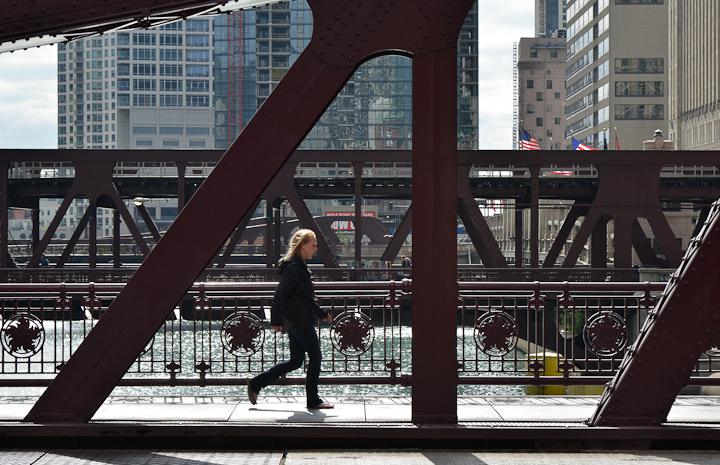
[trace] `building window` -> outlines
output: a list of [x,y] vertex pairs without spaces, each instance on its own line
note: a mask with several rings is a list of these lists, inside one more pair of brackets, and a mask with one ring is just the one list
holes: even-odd
[[554,99],[559,100],[561,97],[561,93],[559,92],[555,92],[554,95]]
[[528,79],[527,82],[527,88],[529,89],[534,88],[534,80]]
[[534,104],[527,104],[526,111],[526,113],[530,114],[534,113]]
[[133,94],[133,106],[156,106],[156,94]]
[[183,128],[181,127],[160,127],[160,134],[181,135],[183,134]]
[[651,104],[647,105],[643,104],[615,104],[615,120],[664,120],[664,104]]
[[139,147],[152,147],[153,145],[153,141],[151,140],[137,140],[136,142],[136,146]]
[[546,107],[546,111],[550,113],[553,111],[553,107],[552,104],[547,104]]
[[544,94],[541,92],[537,92],[536,95],[536,100],[539,101],[543,101],[544,99]]
[[664,58],[615,58],[615,74],[660,74],[664,73]]
[[626,96],[634,96],[632,97],[643,96],[660,97],[664,96],[664,81],[618,81],[615,85],[615,96],[619,97]]
[[153,135],[157,134],[157,128],[154,126],[133,126],[133,134],[136,135]]
[[536,58],[537,56],[537,48],[534,48],[534,47],[530,49],[530,57],[532,58]]
[[206,144],[204,140],[190,140],[189,142],[189,146],[192,148],[202,148],[206,147]]
[[660,5],[664,4],[664,0],[615,0],[615,5],[637,5],[641,4],[648,5]]
[[553,88],[552,81],[553,80],[547,80],[546,86],[548,86],[545,88],[549,89],[552,89]]
[[553,131],[551,130],[546,130],[546,136],[548,137],[552,137],[553,135]]
[[160,94],[160,107],[175,107],[182,106],[182,95],[164,95]]
[[209,96],[192,96],[188,95],[186,98],[186,107],[209,107]]
[[536,118],[536,126],[540,127],[544,125],[544,123],[543,118]]
[[156,58],[156,49],[133,49],[133,59],[135,60],[150,61],[154,61]]
[[562,118],[558,117],[554,119],[554,124],[556,125],[560,125],[561,123],[561,119]]
[[156,80],[152,79],[133,79],[133,91],[156,91]]
[[186,134],[189,135],[209,135],[210,133],[210,128],[208,127],[187,127],[186,130]]
[[556,49],[551,49],[550,52],[550,57],[553,58],[557,58],[558,56],[558,50]]
[[163,140],[163,147],[179,147],[179,140]]

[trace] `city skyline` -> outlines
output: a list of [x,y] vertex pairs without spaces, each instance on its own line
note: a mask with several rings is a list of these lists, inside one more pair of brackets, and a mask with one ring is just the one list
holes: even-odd
[[[0,139],[0,148],[57,148],[57,45],[38,48],[0,54]],[[512,149],[512,44],[521,38],[532,34],[534,23],[533,0],[524,0],[500,11],[491,8],[491,0],[479,0],[479,75],[480,87],[479,144],[481,149]]]

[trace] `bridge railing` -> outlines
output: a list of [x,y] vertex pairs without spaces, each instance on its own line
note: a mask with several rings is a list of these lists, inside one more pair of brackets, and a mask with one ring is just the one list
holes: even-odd
[[[437,318],[457,318],[457,348],[460,385],[602,385],[610,379],[647,318],[653,318],[656,299],[665,287],[660,283],[501,283],[460,282],[457,308],[438,312]],[[289,356],[287,339],[269,329],[267,320],[275,283],[196,283],[172,312],[121,381],[121,385],[150,386],[176,386],[235,385]],[[322,282],[315,285],[318,302],[332,314],[333,324],[321,323],[319,331],[324,356],[321,381],[326,384],[411,384],[412,331],[411,280],[385,282]],[[122,284],[4,284],[0,285],[1,322],[0,386],[46,386],[61,369],[122,289]],[[712,384],[720,380],[707,377],[715,371],[720,351],[711,346],[698,363],[690,384]],[[284,379],[284,383],[301,383],[300,377]]]
[[[74,178],[74,168],[72,162],[46,162],[18,161],[10,164],[9,179],[62,178]],[[121,161],[116,163],[113,176],[117,178],[177,178],[177,166],[175,162],[148,161]],[[302,162],[297,164],[295,178],[312,179],[317,178],[354,179],[352,162]],[[366,178],[412,178],[412,162],[368,162],[364,164],[362,176]],[[530,171],[526,165],[502,164],[476,164],[471,167],[470,178],[530,177]],[[547,164],[541,168],[540,177],[597,177],[597,168],[591,164]],[[661,177],[720,178],[720,170],[713,165],[666,165],[662,168]],[[217,162],[187,162],[185,174],[187,178],[205,178],[211,173]]]
[[[641,273],[639,269],[599,268],[487,268],[476,265],[458,265],[457,272],[458,280],[462,282],[480,281],[485,282],[564,282],[596,282],[600,281],[621,282],[639,282]],[[127,264],[120,267],[104,266],[89,269],[86,264],[73,264],[62,267],[16,268],[0,269],[0,283],[44,283],[48,284],[73,283],[123,283],[128,281],[136,271],[138,264]],[[388,281],[412,278],[412,269],[396,265],[389,268],[355,268],[351,267],[327,268],[313,265],[311,268],[316,282]],[[199,281],[242,283],[275,281],[278,277],[277,268],[257,266],[227,266],[222,268],[207,268],[199,277]],[[671,271],[662,269],[665,274]]]

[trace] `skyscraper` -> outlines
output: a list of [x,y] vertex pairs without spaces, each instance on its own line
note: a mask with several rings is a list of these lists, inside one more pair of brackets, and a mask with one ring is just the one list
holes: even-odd
[[[231,142],[269,95],[309,42],[312,34],[312,13],[305,0],[296,0],[242,11],[215,21],[215,42],[227,35],[228,48],[235,46],[242,51],[242,59],[228,65],[227,73],[218,69],[221,53],[215,53],[216,78],[214,104],[217,124],[227,117],[229,130],[227,140]],[[412,117],[412,59],[389,55],[376,58],[362,65],[343,89],[301,145],[300,149],[407,149],[411,147]],[[477,2],[466,18],[458,43],[458,147],[473,149],[478,148],[477,131],[478,90],[477,59]],[[216,137],[216,147],[220,148],[221,137]],[[219,32],[224,24],[228,33]],[[241,79],[242,85],[237,85],[236,79]],[[229,116],[221,115],[226,110]]]
[[79,40],[58,46],[58,147],[63,148],[125,149],[130,148],[215,148],[212,136],[213,116],[210,100],[213,82],[213,69],[210,65],[213,46],[213,34],[210,18],[198,18],[144,30],[109,33],[100,37]]
[[642,142],[651,138],[656,128],[666,131],[667,121],[666,65],[668,45],[667,27],[668,15],[667,3],[663,0],[569,0],[567,7],[567,62],[566,79],[567,101],[566,114],[567,118],[566,145],[571,147],[571,136],[590,147],[603,148],[606,136],[611,137],[615,127],[623,149],[642,149]]
[[555,31],[566,29],[566,0],[535,0],[535,37],[551,37]]

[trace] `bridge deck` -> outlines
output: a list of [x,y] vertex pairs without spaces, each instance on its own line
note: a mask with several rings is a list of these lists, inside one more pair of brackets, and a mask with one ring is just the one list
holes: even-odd
[[0,397],[0,447],[22,448],[60,445],[64,447],[116,447],[188,449],[233,448],[270,449],[300,447],[333,448],[339,447],[426,448],[458,447],[524,449],[556,447],[593,448],[603,447],[626,448],[720,448],[720,396],[679,396],[669,414],[667,423],[655,428],[617,428],[589,427],[584,423],[596,409],[600,397],[592,396],[537,397],[519,396],[458,397],[458,426],[420,426],[411,424],[411,398],[398,396],[368,396],[324,397],[336,405],[335,409],[310,412],[304,408],[304,398],[291,396],[261,397],[253,407],[242,393],[236,396],[136,396],[110,397],[89,423],[77,425],[63,424],[33,424],[20,422],[37,398],[33,397]]

